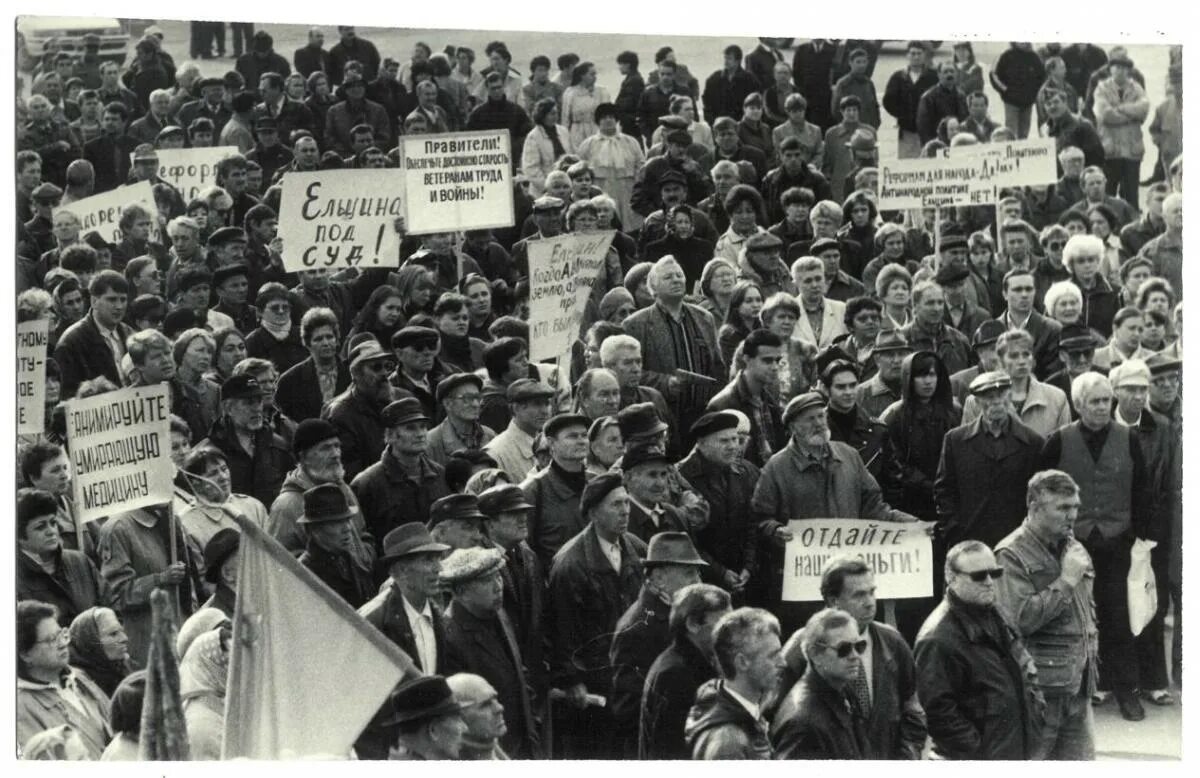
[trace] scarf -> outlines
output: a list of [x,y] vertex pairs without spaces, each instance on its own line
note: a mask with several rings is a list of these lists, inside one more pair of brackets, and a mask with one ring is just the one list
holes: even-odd
[[590,161],[598,178],[615,178],[624,177],[631,178],[635,175],[638,158],[635,148],[630,145],[625,136],[618,133],[610,136],[599,133],[590,137]]
[[281,325],[272,324],[265,316],[260,322],[261,327],[278,341],[281,342],[286,341],[290,335],[292,327],[290,319],[285,323]]
[[69,662],[71,666],[83,672],[101,688],[107,696],[111,696],[121,681],[132,669],[127,660],[113,660],[108,658],[101,643],[97,618],[100,612],[109,609],[100,607],[91,607],[79,614],[72,622],[70,626]]
[[194,698],[211,697],[223,700],[226,693],[229,657],[221,645],[221,628],[217,627],[197,637],[188,648],[180,663],[179,669],[181,702]]

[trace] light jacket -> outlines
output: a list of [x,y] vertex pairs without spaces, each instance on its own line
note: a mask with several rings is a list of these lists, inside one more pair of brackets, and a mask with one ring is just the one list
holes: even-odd
[[1150,105],[1143,87],[1131,78],[1121,89],[1111,77],[1100,82],[1096,89],[1094,109],[1099,134],[1107,159],[1141,159],[1144,153],[1142,125],[1148,116]]
[[18,677],[16,700],[17,746],[21,748],[36,734],[61,725],[69,725],[79,734],[91,760],[98,760],[112,736],[109,724],[110,706],[108,698],[98,686],[84,675],[68,668],[64,672],[64,683],[72,688],[86,712],[67,702],[57,685],[41,683]]

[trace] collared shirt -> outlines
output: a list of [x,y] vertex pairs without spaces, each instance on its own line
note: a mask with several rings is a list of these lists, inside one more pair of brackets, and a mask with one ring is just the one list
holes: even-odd
[[737,692],[728,684],[724,684],[723,688],[727,693],[743,706],[755,721],[760,721],[762,717],[760,705],[749,700]]
[[1135,420],[1126,420],[1118,404],[1115,410],[1113,417],[1115,421],[1123,426],[1131,428],[1136,428],[1140,426],[1142,417],[1141,412]]
[[93,312],[92,320],[112,352],[116,364],[119,366],[125,354],[125,345],[117,334],[117,328],[107,328],[102,325]]
[[323,403],[327,402],[337,395],[336,383],[337,381],[338,371],[336,362],[327,369],[323,369],[314,362]]
[[1004,315],[1004,323],[1008,326],[1009,330],[1019,330],[1017,329],[1028,331],[1028,324],[1032,314],[1032,309],[1031,312],[1025,316],[1025,318],[1019,322],[1014,319],[1011,311],[1006,311]]
[[596,536],[601,550],[615,570],[619,573],[621,568],[622,555],[621,550],[618,544],[612,543],[604,539],[597,534]]
[[427,600],[421,611],[417,611],[401,592],[400,596],[404,607],[405,613],[413,632],[415,646],[420,659],[422,669],[427,673],[433,673],[437,666],[437,648],[430,605]]

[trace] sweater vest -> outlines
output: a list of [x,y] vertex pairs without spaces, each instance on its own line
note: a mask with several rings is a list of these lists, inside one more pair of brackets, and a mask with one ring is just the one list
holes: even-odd
[[1081,504],[1075,527],[1076,537],[1082,540],[1087,538],[1096,527],[1105,538],[1112,538],[1128,530],[1131,525],[1131,509],[1133,465],[1130,455],[1129,429],[1115,423],[1111,424],[1099,461],[1094,460],[1083,438],[1078,421],[1062,429],[1062,449],[1059,468],[1071,476],[1079,487]]

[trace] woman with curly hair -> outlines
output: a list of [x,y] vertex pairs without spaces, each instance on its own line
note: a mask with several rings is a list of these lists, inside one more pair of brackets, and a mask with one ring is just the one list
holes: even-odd
[[[348,353],[348,344],[357,335],[368,332],[386,349],[390,348],[391,338],[394,333],[403,327],[409,316],[424,312],[433,288],[424,269],[417,266],[408,266],[400,270],[398,274],[410,279],[410,290],[419,283],[424,283],[422,295],[408,298],[396,287],[389,285],[378,286],[371,294],[366,303],[355,318],[353,326],[345,340],[344,350]],[[421,278],[421,282],[416,281],[417,276]]]
[[749,237],[766,231],[763,226],[766,222],[764,202],[760,193],[750,185],[739,184],[732,187],[725,198],[724,205],[730,220],[730,225],[727,231],[719,237],[714,248],[714,255],[736,264],[740,252]]

